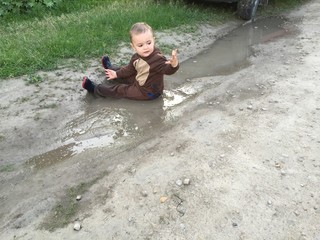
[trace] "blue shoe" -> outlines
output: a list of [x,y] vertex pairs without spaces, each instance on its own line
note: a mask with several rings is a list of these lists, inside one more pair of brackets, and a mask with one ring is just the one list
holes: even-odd
[[94,93],[95,84],[88,78],[85,76],[82,81],[82,87],[88,91],[88,92],[93,93]]
[[108,56],[103,56],[101,61],[102,63],[102,67],[103,65],[104,69],[109,69],[113,66],[112,65]]

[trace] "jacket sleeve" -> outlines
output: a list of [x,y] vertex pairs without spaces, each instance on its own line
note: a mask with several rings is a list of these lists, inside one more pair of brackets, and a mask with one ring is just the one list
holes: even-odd
[[179,63],[176,67],[172,67],[171,64],[166,64],[167,59],[161,54],[157,54],[156,60],[158,64],[156,64],[155,71],[156,71],[163,74],[167,75],[171,75],[175,73],[179,68]]
[[127,66],[122,66],[120,69],[116,71],[118,79],[119,78],[125,79],[133,75],[137,75],[135,74],[137,73],[135,68],[133,64],[133,63],[136,59],[135,55],[133,55],[130,61]]

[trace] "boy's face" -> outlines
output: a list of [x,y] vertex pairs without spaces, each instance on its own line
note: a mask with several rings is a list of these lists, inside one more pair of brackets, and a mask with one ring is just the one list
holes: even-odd
[[147,32],[137,34],[133,34],[131,40],[131,46],[136,52],[136,53],[142,57],[148,57],[154,50],[154,39],[153,35],[151,31],[145,31]]

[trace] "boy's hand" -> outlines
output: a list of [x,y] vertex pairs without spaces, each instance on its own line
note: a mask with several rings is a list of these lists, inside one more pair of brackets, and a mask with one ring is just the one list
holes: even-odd
[[173,51],[172,49],[172,54],[171,58],[167,61],[166,60],[166,64],[172,64],[170,65],[174,68],[177,67],[179,62],[178,63],[177,55],[177,51],[179,50],[175,49]]
[[107,78],[107,80],[112,80],[117,78],[117,75],[115,71],[110,69],[105,69],[105,73]]

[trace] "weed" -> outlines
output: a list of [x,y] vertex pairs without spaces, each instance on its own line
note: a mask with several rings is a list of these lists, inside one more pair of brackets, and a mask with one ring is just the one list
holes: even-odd
[[43,78],[41,76],[37,75],[29,75],[26,80],[27,85],[33,84],[37,86],[42,82],[43,82]]
[[50,103],[52,104],[46,104],[39,107],[42,109],[51,109],[56,108],[59,106],[55,103]]
[[1,173],[4,172],[10,172],[14,171],[14,164],[8,164],[0,167],[0,171]]

